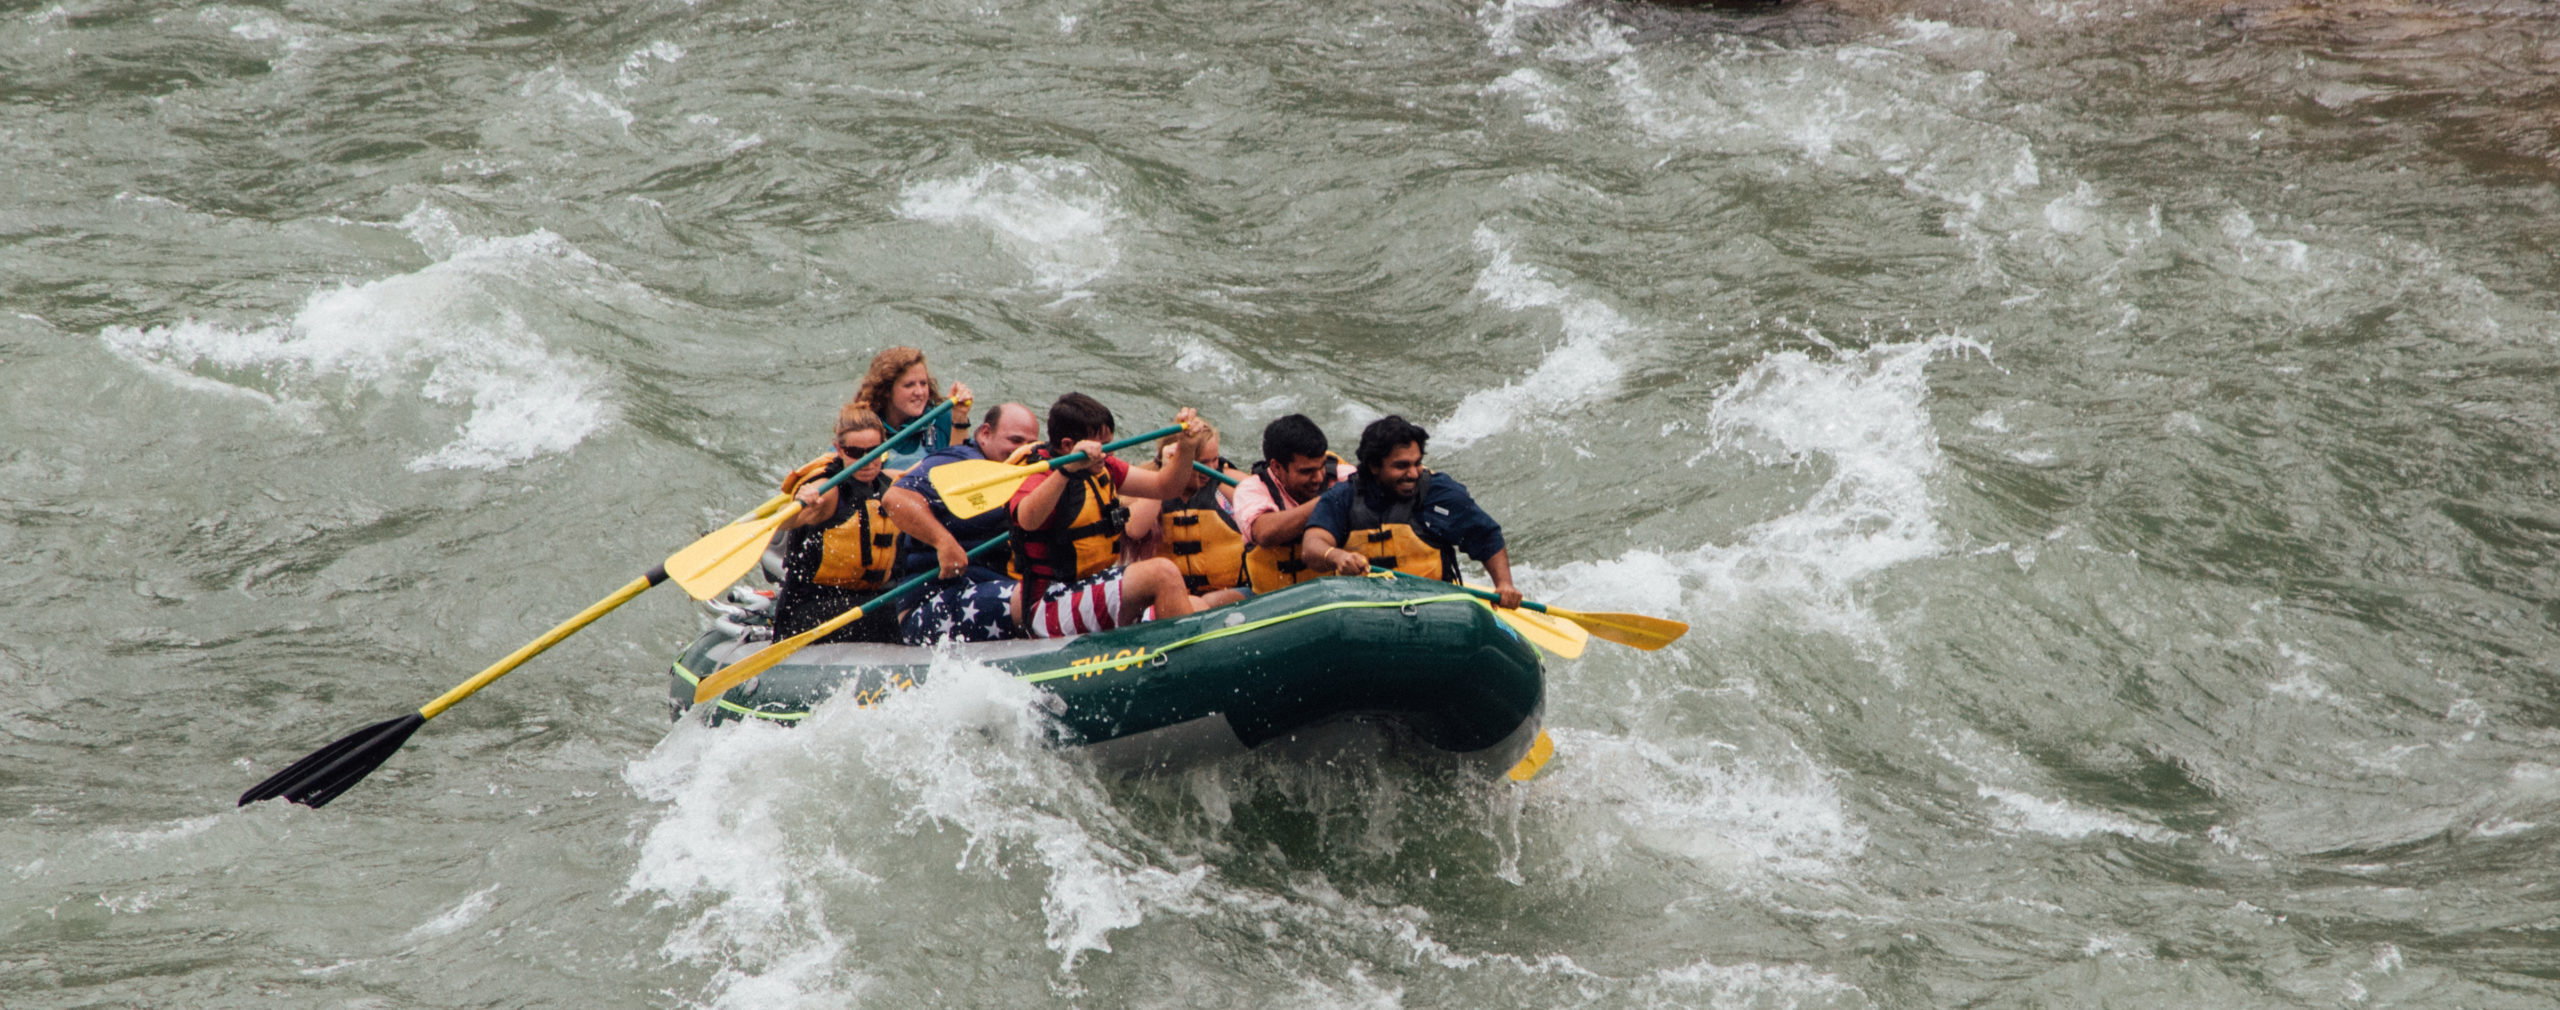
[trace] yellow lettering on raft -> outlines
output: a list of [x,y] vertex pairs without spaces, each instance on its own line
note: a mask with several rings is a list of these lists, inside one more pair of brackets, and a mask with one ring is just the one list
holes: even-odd
[[1068,665],[1074,672],[1071,679],[1081,679],[1108,671],[1121,671],[1139,665],[1149,653],[1148,649],[1140,647],[1132,649],[1122,649],[1114,653],[1098,654],[1078,659]]

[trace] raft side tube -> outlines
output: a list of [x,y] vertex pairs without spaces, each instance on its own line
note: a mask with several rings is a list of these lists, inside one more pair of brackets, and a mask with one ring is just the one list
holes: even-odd
[[[1284,739],[1305,742],[1337,722],[1385,723],[1430,750],[1505,769],[1525,753],[1535,737],[1544,695],[1539,656],[1479,600],[1447,587],[1404,580],[1326,577],[1199,614],[1067,639],[978,643],[948,647],[1048,689],[1056,698],[1061,740],[1114,767],[1170,767],[1250,751]],[[849,689],[866,705],[925,678],[934,655],[927,648],[874,645],[815,645],[718,699],[705,713],[714,724],[742,717],[795,722],[816,704]],[[762,646],[714,631],[691,645],[675,664],[671,698],[685,707],[695,682]]]

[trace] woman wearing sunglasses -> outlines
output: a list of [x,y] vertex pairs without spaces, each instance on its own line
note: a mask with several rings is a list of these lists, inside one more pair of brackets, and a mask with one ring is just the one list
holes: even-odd
[[[786,488],[804,507],[781,526],[783,573],[776,600],[773,623],[778,639],[804,632],[866,601],[889,586],[898,532],[881,508],[880,495],[891,485],[880,460],[873,460],[833,488],[820,493],[819,486],[882,444],[888,430],[878,415],[859,401],[842,406],[835,423],[834,452],[822,467],[803,468]],[[895,608],[885,607],[825,637],[824,642],[898,642]]]

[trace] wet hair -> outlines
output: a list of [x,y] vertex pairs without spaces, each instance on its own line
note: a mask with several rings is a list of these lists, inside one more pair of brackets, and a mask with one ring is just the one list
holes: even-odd
[[[878,353],[873,360],[853,399],[884,419],[891,416],[890,404],[897,382],[909,369],[925,363],[924,353],[913,347],[893,346]],[[928,365],[927,374],[929,393],[926,404],[927,410],[946,399],[934,381]]]
[[1274,420],[1267,425],[1262,434],[1262,458],[1276,464],[1282,464],[1295,459],[1324,456],[1329,448],[1328,440],[1321,428],[1303,414],[1292,413]]
[[1116,430],[1116,424],[1110,410],[1094,398],[1078,392],[1069,392],[1053,403],[1048,414],[1047,428],[1050,443],[1073,442],[1097,437],[1105,432]]
[[885,439],[888,429],[874,410],[860,401],[852,401],[839,408],[833,431],[840,444],[842,436],[851,432],[868,430],[881,432]]
[[1363,429],[1356,453],[1359,469],[1374,476],[1382,471],[1384,462],[1392,451],[1405,444],[1412,444],[1419,450],[1427,451],[1428,431],[1397,415],[1389,415],[1371,423]]

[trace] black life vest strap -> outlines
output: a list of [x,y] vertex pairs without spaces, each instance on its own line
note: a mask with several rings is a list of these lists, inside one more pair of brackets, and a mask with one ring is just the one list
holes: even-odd
[[[1400,523],[1410,526],[1429,543],[1441,547],[1415,520],[1416,511],[1427,495],[1433,474],[1426,468],[1418,480],[1412,498],[1405,500],[1392,500],[1383,514],[1368,504],[1368,493],[1374,485],[1365,474],[1355,476],[1348,517],[1348,530],[1355,531],[1377,528],[1389,523]],[[1386,538],[1378,535],[1373,540]]]
[[[1106,533],[1117,536],[1123,527],[1109,508],[1096,521],[1053,531],[1017,531],[1011,547],[1015,569],[1028,581],[1062,582],[1071,580],[1075,571],[1075,542],[1088,536]],[[1090,482],[1097,479],[1108,480],[1107,471],[1081,475],[1051,470],[1051,478],[1071,481],[1059,497],[1051,515],[1076,516],[1083,511]],[[1033,452],[1027,462],[1037,463],[1053,457],[1045,447]],[[1047,559],[1035,558],[1029,549],[1034,542],[1043,545],[1051,556]]]

